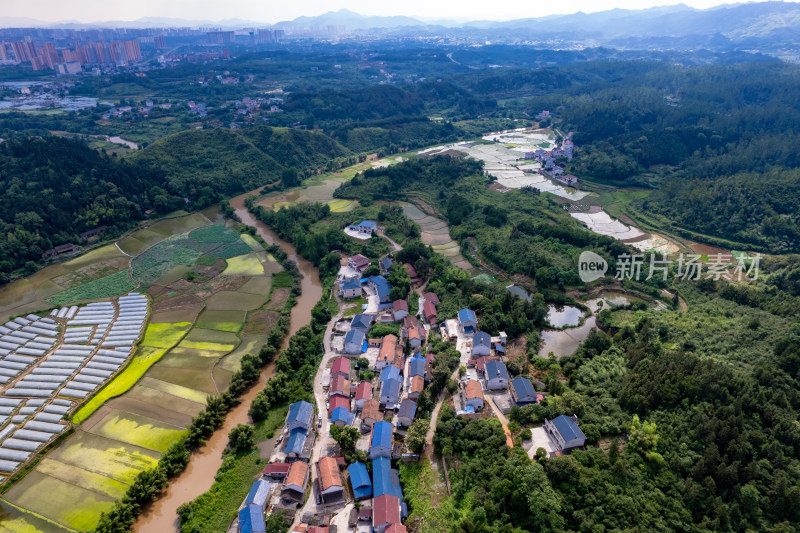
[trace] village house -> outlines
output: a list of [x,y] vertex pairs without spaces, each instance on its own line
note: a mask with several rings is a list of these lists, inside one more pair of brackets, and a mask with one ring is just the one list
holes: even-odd
[[354,227],[359,233],[367,235],[372,235],[376,228],[376,223],[373,221],[364,220],[357,225],[350,227],[352,228]]
[[362,286],[360,280],[356,279],[349,280],[345,280],[341,282],[340,287],[339,294],[342,298],[347,299],[360,298],[362,295]]
[[585,436],[578,426],[576,421],[576,417],[569,417],[565,415],[560,415],[551,421],[546,418],[544,422],[544,429],[552,438],[561,450],[566,451],[574,448],[583,447],[585,443]]
[[411,399],[404,399],[402,402],[398,411],[398,425],[404,427],[409,427],[413,423],[415,416],[417,407],[417,403]]
[[416,400],[424,388],[424,377],[420,376],[414,376],[410,378],[410,385],[408,394],[408,398]]
[[513,401],[520,407],[525,405],[537,403],[537,395],[532,383],[527,377],[520,376],[513,379],[510,383],[511,385],[510,390]]
[[372,398],[372,383],[369,381],[361,381],[358,385],[356,389],[355,400],[355,409],[358,411],[362,410],[365,402],[366,401]]
[[349,411],[350,407],[350,397],[348,393],[347,395],[340,393],[334,393],[330,395],[328,403],[329,403],[329,407],[328,412],[330,416],[337,407],[343,407]]
[[341,406],[336,408],[332,412],[330,421],[331,423],[340,427],[348,426],[352,426],[355,418],[355,415],[346,408]]
[[402,384],[401,379],[388,379],[381,382],[381,390],[380,403],[387,409],[396,409],[398,405]]
[[339,470],[338,463],[334,457],[321,457],[317,463],[317,478],[320,497],[323,503],[330,503],[344,498],[344,488]]
[[380,258],[379,264],[380,262],[381,273],[385,275],[388,274],[390,269],[394,262],[392,258],[390,257],[385,257],[381,259]]
[[285,425],[287,430],[291,431],[297,428],[301,428],[307,431],[311,428],[313,419],[314,409],[313,405],[311,403],[304,401],[299,401],[290,405],[290,406]]
[[360,254],[357,254],[348,258],[348,266],[362,273],[368,268],[370,264],[370,260],[366,257]]
[[344,346],[344,352],[350,355],[358,355],[366,351],[366,334],[364,330],[360,329],[352,329],[345,335]]
[[385,367],[390,365],[393,363],[395,354],[397,347],[398,338],[394,334],[390,334],[383,337],[378,357],[375,366],[376,370],[380,371]]
[[478,331],[473,336],[472,353],[473,357],[484,356],[490,355],[491,351],[491,338],[488,333]]
[[426,332],[415,316],[409,315],[404,318],[404,322],[402,330],[403,335],[407,340],[410,347],[414,350],[419,349],[426,339]]
[[505,364],[499,361],[488,361],[485,366],[485,370],[486,388],[490,390],[501,390],[507,388],[509,376]]
[[329,393],[332,394],[338,393],[348,397],[349,399],[350,395],[351,385],[350,380],[340,374],[331,377],[329,389]]
[[412,286],[418,285],[421,281],[421,280],[416,271],[414,267],[410,263],[405,263],[404,265],[411,281]]
[[461,393],[462,395],[462,400],[465,406],[471,406],[476,412],[484,407],[484,396],[480,382],[473,380],[468,380],[464,386]]
[[387,304],[390,305],[390,301],[391,286],[384,276],[371,276],[367,281],[369,286],[377,295],[382,308],[386,307]]
[[341,356],[334,359],[332,365],[330,375],[331,383],[334,377],[339,376],[349,379],[350,375],[350,371],[351,363],[350,359]]
[[372,460],[379,457],[391,458],[392,444],[392,423],[382,420],[375,423],[372,428],[372,434],[370,440],[370,444],[369,455]]
[[262,476],[275,480],[283,480],[288,473],[291,465],[289,463],[281,462],[277,462],[268,464],[266,468],[262,472]]
[[383,419],[383,415],[380,409],[380,404],[378,400],[370,399],[364,401],[361,414],[361,428],[362,432],[366,431],[370,431],[375,423]]
[[298,502],[303,502],[305,498],[305,491],[308,478],[308,474],[309,468],[307,463],[301,462],[292,463],[288,473],[284,480],[282,485],[281,496],[283,499]]
[[388,528],[395,524],[399,524],[401,520],[400,498],[389,494],[384,494],[373,499],[372,520],[372,526],[375,533],[386,533]]
[[375,318],[375,315],[371,314],[356,314],[353,318],[351,322],[351,330],[358,329],[362,330],[366,334],[370,329]]
[[438,314],[435,305],[431,302],[426,300],[423,304],[423,317],[426,323],[432,326],[436,323]]
[[284,452],[288,461],[304,460],[308,460],[306,453],[305,446],[309,431],[301,427],[297,427],[289,431],[289,436],[285,440],[285,445]]
[[355,501],[359,501],[368,499],[372,497],[372,486],[365,463],[355,462],[348,467],[348,473]]
[[474,333],[477,329],[477,319],[475,313],[471,310],[466,308],[458,311],[458,319],[459,327],[465,335],[470,335]]
[[400,321],[408,315],[408,302],[402,299],[398,299],[393,302],[393,317],[395,321]]

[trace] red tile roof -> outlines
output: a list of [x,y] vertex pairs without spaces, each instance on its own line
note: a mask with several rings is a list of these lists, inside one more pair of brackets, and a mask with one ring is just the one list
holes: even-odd
[[467,400],[477,398],[484,399],[482,388],[479,382],[475,380],[468,380],[465,386],[465,393]]
[[383,419],[383,415],[380,409],[380,404],[378,400],[373,399],[365,400],[362,410],[362,420],[365,420],[369,418],[375,421],[379,421]]
[[437,311],[435,305],[429,301],[425,301],[423,304],[423,311],[425,318],[429,321],[435,320],[437,316]]
[[331,379],[329,390],[331,393],[336,392],[340,392],[345,394],[349,396],[350,392],[350,381],[346,378],[339,374]]
[[390,494],[386,494],[373,499],[373,527],[385,524],[389,524],[400,523],[400,505],[399,498]]
[[433,292],[425,292],[424,295],[425,300],[434,304],[436,304],[440,303],[440,301],[437,295]]
[[349,376],[350,368],[350,360],[345,357],[339,357],[333,360],[333,364],[331,370],[331,375],[339,373],[343,373]]
[[383,337],[383,339],[379,355],[379,360],[384,361],[393,361],[398,339],[395,335],[390,334]]
[[410,393],[418,393],[422,391],[424,387],[424,378],[421,376],[413,376],[411,379],[411,386]]
[[271,463],[263,470],[262,474],[266,475],[283,474],[284,476],[288,474],[291,465],[288,463]]
[[407,533],[407,529],[406,528],[403,524],[395,523],[385,529],[384,533]]
[[349,396],[344,396],[338,393],[331,396],[329,400],[329,408],[328,413],[331,414],[336,407],[344,407],[349,410],[350,408],[350,401]]
[[408,303],[407,301],[402,299],[398,299],[393,302],[393,311],[396,312],[400,311],[404,311],[408,312]]
[[297,461],[292,463],[288,473],[283,482],[283,486],[296,485],[302,488],[305,484],[306,477],[308,470],[308,464],[302,461]]
[[355,397],[356,400],[364,399],[367,400],[372,397],[372,383],[368,381],[363,381],[358,384]]
[[336,458],[332,457],[321,457],[317,464],[317,472],[321,490],[325,491],[333,487],[342,487],[343,485]]

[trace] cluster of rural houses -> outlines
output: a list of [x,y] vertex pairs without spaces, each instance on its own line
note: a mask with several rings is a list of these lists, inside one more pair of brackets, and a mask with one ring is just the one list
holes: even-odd
[[[360,298],[366,293],[368,302],[360,312],[333,325],[331,348],[320,371],[323,391],[327,396],[327,418],[332,426],[357,428],[362,436],[355,447],[366,453],[367,461],[348,464],[344,457],[335,456],[335,447],[314,463],[311,459],[317,432],[331,430],[322,428],[323,417],[310,402],[300,401],[291,405],[271,463],[263,471],[262,478],[255,483],[239,512],[239,531],[247,533],[264,531],[264,511],[286,509],[295,512],[311,492],[318,508],[342,508],[346,502],[358,502],[349,515],[349,527],[361,526],[378,533],[398,533],[407,531],[403,523],[408,514],[395,461],[415,461],[419,457],[404,445],[406,433],[415,420],[419,396],[432,381],[435,355],[426,349],[427,340],[434,335],[455,344],[461,354],[461,363],[467,370],[453,399],[458,414],[469,418],[494,416],[487,407],[489,401],[506,414],[512,407],[538,403],[543,397],[527,376],[511,377],[506,364],[506,333],[500,332],[496,337],[479,329],[476,313],[468,308],[459,310],[455,318],[438,321],[440,299],[434,292],[426,292],[421,296],[418,313],[410,314],[407,300],[390,300],[391,286],[383,275],[363,276],[371,261],[361,254],[349,257],[338,282],[338,293],[344,300]],[[541,430],[557,453],[583,446],[585,439],[574,417],[561,416],[545,422]],[[318,533],[333,533],[336,527],[323,520],[318,526],[305,522],[292,531]],[[397,334],[370,335],[376,324],[396,323]],[[386,273],[394,262],[390,255],[379,261],[382,272]],[[375,226],[364,221],[350,230],[372,232]],[[413,269],[408,272],[412,280],[417,276]]]

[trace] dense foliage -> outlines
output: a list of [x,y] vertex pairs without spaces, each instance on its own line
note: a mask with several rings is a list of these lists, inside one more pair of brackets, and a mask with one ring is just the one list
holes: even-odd
[[[107,157],[80,142],[54,137],[41,139],[10,140],[0,144],[0,185],[4,193],[0,197],[0,222],[4,227],[5,237],[0,244],[0,280],[7,281],[10,273],[30,262],[39,261],[44,252],[55,246],[69,242],[79,243],[78,233],[107,225],[106,235],[117,235],[143,218],[147,209],[154,209],[159,213],[167,213],[185,205],[182,197],[189,192],[165,183],[161,171]],[[26,270],[32,271],[36,265],[29,263]]]
[[166,137],[150,145],[133,156],[135,160],[160,168],[167,172],[170,184],[181,189],[211,187],[217,195],[231,195],[275,182],[281,177],[284,170],[293,168],[307,172],[325,167],[337,158],[349,155],[347,150],[332,139],[319,133],[260,125],[240,130],[215,129],[211,130],[190,130]]

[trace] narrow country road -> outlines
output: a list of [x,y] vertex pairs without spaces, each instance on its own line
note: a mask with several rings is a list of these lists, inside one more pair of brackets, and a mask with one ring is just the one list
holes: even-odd
[[[344,311],[342,303],[333,290],[331,297],[335,298],[339,304],[339,311],[329,322],[325,331],[323,341],[324,355],[314,379],[313,389],[318,415],[322,417],[321,425],[318,429],[318,435],[312,450],[308,466],[312,466],[319,460],[322,450],[334,442],[330,436],[328,429],[329,423],[328,413],[326,408],[327,394],[324,388],[323,377],[324,371],[328,366],[331,359],[340,356],[332,349],[331,341],[334,325],[342,318]],[[313,484],[316,480],[316,476],[312,467],[310,479],[312,489],[307,500],[296,516],[292,527],[298,525],[306,512],[316,513],[317,507],[314,495]]]

